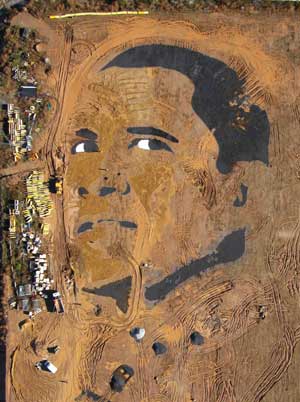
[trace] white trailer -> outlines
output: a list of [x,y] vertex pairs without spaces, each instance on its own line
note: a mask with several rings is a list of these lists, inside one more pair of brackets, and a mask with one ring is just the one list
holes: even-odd
[[40,370],[46,370],[54,374],[57,372],[57,367],[52,364],[52,363],[47,360],[43,360],[35,364],[35,367]]
[[52,364],[52,363],[47,360],[47,361],[44,362],[44,367],[49,371],[54,374],[57,372],[57,367]]

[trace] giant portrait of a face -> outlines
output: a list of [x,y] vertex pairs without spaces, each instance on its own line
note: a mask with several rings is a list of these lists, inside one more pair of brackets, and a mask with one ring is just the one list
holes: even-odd
[[[62,194],[53,195],[54,208],[50,218],[49,269],[65,306],[65,313],[42,312],[19,331],[11,323],[10,362],[11,401],[86,402],[295,402],[300,400],[299,376],[300,306],[300,184],[300,125],[299,18],[241,13],[236,15],[195,13],[181,16],[159,15],[128,17],[81,17],[43,22],[27,15],[25,20],[41,31],[52,68],[41,87],[50,95],[51,106],[42,138],[41,161],[29,161],[27,168],[46,165],[49,176],[58,175],[63,179]],[[46,358],[58,368],[56,375],[36,370],[35,363]],[[60,353],[47,353],[53,346],[60,346]],[[124,378],[120,368],[125,367],[130,378]],[[113,387],[115,377],[119,389]]]
[[[233,386],[236,370],[230,363],[237,351],[232,345],[263,320],[271,296],[268,286],[262,283],[247,259],[247,253],[257,253],[250,243],[262,224],[263,205],[259,203],[259,190],[249,187],[247,179],[257,175],[264,177],[269,167],[268,150],[270,129],[267,113],[246,94],[243,79],[223,61],[204,53],[175,45],[146,43],[114,52],[95,62],[80,83],[80,89],[69,118],[67,133],[66,168],[63,185],[70,190],[65,196],[66,214],[68,218],[70,243],[76,252],[73,261],[78,296],[95,321],[110,328],[98,358],[97,374],[88,386],[100,395],[108,395],[111,370],[121,364],[129,364],[136,372],[120,395],[114,395],[116,401],[236,401],[240,384]],[[128,333],[134,327],[146,329],[144,340],[138,344]],[[151,350],[154,341],[166,345],[167,352],[159,357]],[[196,331],[201,337],[201,346],[192,345],[190,335]],[[244,378],[245,355],[238,366],[240,378]],[[251,400],[251,394],[242,396],[246,402]]]

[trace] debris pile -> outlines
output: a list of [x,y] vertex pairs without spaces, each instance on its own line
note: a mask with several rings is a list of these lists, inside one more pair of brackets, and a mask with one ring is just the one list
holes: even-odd
[[48,187],[44,180],[44,176],[42,172],[37,171],[33,171],[26,179],[26,189],[27,193],[26,204],[26,208],[24,211],[24,218],[27,223],[32,221],[32,216],[36,213],[41,217],[48,217],[52,209],[52,203],[50,198],[49,191]]
[[[47,292],[53,292],[52,287],[54,280],[49,276],[48,263],[46,248],[42,246],[43,240],[42,235],[48,234],[49,230],[49,224],[44,222],[44,218],[49,215],[52,207],[47,183],[44,183],[44,177],[42,173],[34,170],[25,181],[26,191],[24,191],[22,200],[11,200],[8,207],[9,219],[8,235],[9,241],[9,255],[10,259],[12,280],[15,291],[15,296],[10,298],[10,307],[13,308],[17,307],[27,313],[30,317],[42,311],[40,298],[47,299]],[[59,311],[63,302],[58,301]]]
[[10,143],[13,148],[14,161],[16,162],[22,159],[28,152],[32,150],[32,138],[31,134],[28,134],[27,131],[26,126],[21,117],[21,113],[19,108],[14,106],[14,104],[7,104],[8,121],[8,125],[9,137]]
[[17,289],[17,298],[18,308],[22,310],[24,313],[28,313],[31,316],[35,315],[41,312],[42,311],[40,301],[37,297],[35,293],[32,285],[28,283],[28,284],[19,285]]

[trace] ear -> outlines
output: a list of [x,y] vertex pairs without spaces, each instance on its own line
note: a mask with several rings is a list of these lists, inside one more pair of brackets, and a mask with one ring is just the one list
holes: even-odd
[[218,155],[218,145],[212,133],[208,130],[201,138],[200,142],[198,143],[196,155],[193,155],[193,158],[186,161],[184,165],[184,170],[193,186],[197,188],[202,197],[204,205],[207,209],[211,209],[216,203],[215,171],[217,172],[216,166]]
[[214,135],[214,128],[212,131],[208,130],[202,137],[200,142],[199,143],[199,153],[201,156],[201,158],[206,159],[208,164],[210,159],[212,161],[217,161],[219,154],[219,146],[217,141]]
[[[231,204],[232,200],[232,194],[236,194],[239,188],[240,184],[245,172],[244,163],[240,162],[236,162],[232,167],[230,172],[226,174],[220,172],[218,166],[219,154],[220,152],[219,145],[214,135],[214,130],[207,132],[199,144],[199,153],[201,161],[206,161],[205,164],[202,162],[206,172],[207,178],[205,197],[209,200],[208,205],[220,208],[227,203]],[[214,200],[211,195],[208,199],[209,194],[208,189],[213,189]]]

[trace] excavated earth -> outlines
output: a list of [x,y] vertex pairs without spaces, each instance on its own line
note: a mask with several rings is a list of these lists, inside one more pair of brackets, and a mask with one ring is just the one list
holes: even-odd
[[[51,272],[63,297],[66,311],[61,315],[44,312],[18,326],[25,316],[15,311],[8,312],[7,400],[27,402],[113,401],[132,402],[186,402],[190,401],[221,402],[294,402],[300,400],[298,381],[300,366],[298,342],[300,338],[299,284],[300,242],[299,187],[300,169],[300,72],[298,15],[265,13],[203,13],[122,17],[84,17],[62,20],[37,20],[25,12],[16,16],[12,23],[38,30],[53,69],[41,85],[42,91],[51,95],[52,114],[43,135],[35,144],[36,150],[42,149],[44,173],[50,176],[59,172],[63,177],[63,196],[53,195],[54,211],[51,217]],[[135,372],[120,392],[111,391],[110,384],[112,374],[120,365],[128,365]],[[56,374],[36,370],[34,363],[47,357],[58,369]],[[139,343],[129,333],[134,328],[145,328],[145,336]],[[60,352],[51,356],[46,348],[60,345]],[[161,353],[156,353],[154,343],[159,345]],[[64,157],[58,159],[58,146]]]

